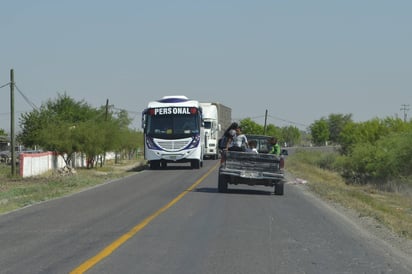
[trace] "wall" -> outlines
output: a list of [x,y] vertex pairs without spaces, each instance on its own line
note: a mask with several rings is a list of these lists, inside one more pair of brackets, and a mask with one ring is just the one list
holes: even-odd
[[[28,177],[40,175],[50,170],[55,170],[63,168],[66,165],[62,156],[57,154],[53,152],[41,152],[39,153],[20,153],[19,158],[20,172],[20,176],[24,177]],[[70,166],[74,168],[79,168],[87,166],[86,158],[84,154],[80,153],[74,153]],[[115,152],[106,152],[106,160],[115,159]]]
[[[28,177],[40,175],[50,170],[55,170],[63,168],[66,165],[62,156],[57,154],[53,152],[43,152],[39,153],[21,153],[19,157],[20,175],[22,177]],[[76,153],[72,161],[72,167],[86,167],[86,160],[84,156],[80,153]]]

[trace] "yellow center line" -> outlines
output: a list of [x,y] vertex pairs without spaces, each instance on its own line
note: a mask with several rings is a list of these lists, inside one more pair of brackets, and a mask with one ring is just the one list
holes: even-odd
[[146,226],[157,217],[179,201],[181,199],[189,192],[190,192],[206,178],[221,162],[218,162],[205,174],[200,178],[192,185],[187,189],[181,193],[170,202],[148,217],[129,231],[121,236],[109,245],[102,250],[95,256],[87,260],[70,272],[72,274],[84,273],[95,265],[102,260],[107,257],[138,232]]

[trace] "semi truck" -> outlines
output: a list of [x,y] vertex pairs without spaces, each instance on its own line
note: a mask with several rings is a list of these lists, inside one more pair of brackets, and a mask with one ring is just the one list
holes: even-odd
[[204,158],[218,159],[219,155],[218,141],[221,136],[226,128],[230,126],[231,120],[231,108],[220,103],[214,102],[207,102],[203,103],[199,103],[202,109],[202,114],[204,129]]
[[143,110],[142,117],[142,126],[144,134],[144,157],[148,162],[151,169],[166,168],[168,163],[182,163],[189,162],[192,168],[198,169],[203,165],[204,143],[204,137],[202,121],[201,107],[199,101],[189,99],[185,96],[181,95],[173,95],[171,96],[165,96],[158,100],[149,102],[147,108]]

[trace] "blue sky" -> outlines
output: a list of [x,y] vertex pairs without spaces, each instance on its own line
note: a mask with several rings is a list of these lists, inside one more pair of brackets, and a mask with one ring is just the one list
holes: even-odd
[[[140,114],[148,102],[166,95],[183,95],[205,102],[220,102],[231,107],[234,121],[250,117],[260,124],[264,123],[265,110],[268,110],[268,122],[280,126],[294,125],[303,129],[315,121],[332,113],[352,114],[355,121],[398,116],[403,119],[402,104],[412,105],[412,1],[351,0],[341,1],[258,1],[121,1],[74,0],[68,1],[26,1],[17,0],[0,2],[0,87],[10,81],[10,69],[14,69],[17,88],[30,100],[30,105],[17,90],[15,100],[17,115],[56,97],[58,93],[65,93],[77,100],[84,100],[95,108],[104,105],[107,99],[116,108],[128,110],[134,119],[132,127],[140,129]],[[9,87],[0,88],[0,128],[10,129],[10,114]]]

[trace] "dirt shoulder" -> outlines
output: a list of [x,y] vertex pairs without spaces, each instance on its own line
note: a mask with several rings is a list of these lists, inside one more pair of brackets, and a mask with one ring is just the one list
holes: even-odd
[[303,191],[312,198],[316,200],[332,210],[337,212],[338,214],[357,227],[360,231],[360,233],[367,234],[369,238],[379,241],[389,250],[394,254],[410,261],[412,257],[412,240],[397,234],[381,222],[380,222],[375,218],[371,216],[367,216],[352,208],[346,207],[339,203],[329,199],[326,199],[314,191],[310,186],[310,182],[303,177],[298,177],[290,173],[287,173],[287,178],[288,184],[293,184],[298,186]]

